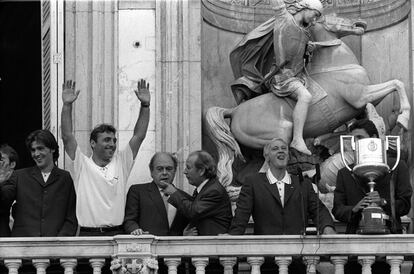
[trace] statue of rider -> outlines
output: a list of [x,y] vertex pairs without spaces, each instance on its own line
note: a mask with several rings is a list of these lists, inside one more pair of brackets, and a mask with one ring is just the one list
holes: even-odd
[[230,59],[233,71],[237,79],[232,85],[232,91],[238,103],[269,91],[273,92],[277,96],[284,97],[288,96],[298,101],[293,110],[293,136],[290,146],[300,152],[311,156],[311,153],[307,147],[303,138],[303,129],[312,95],[307,88],[305,68],[305,54],[313,49],[310,39],[309,29],[322,14],[324,5],[318,0],[285,1],[281,0],[272,0],[275,2],[273,7],[275,14],[272,18],[248,33],[230,54]]

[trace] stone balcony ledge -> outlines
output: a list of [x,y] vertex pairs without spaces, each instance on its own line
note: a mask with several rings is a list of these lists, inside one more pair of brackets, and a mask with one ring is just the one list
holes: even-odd
[[391,273],[399,273],[399,267],[405,260],[411,260],[414,253],[414,235],[410,234],[394,235],[351,235],[338,234],[334,235],[309,236],[287,235],[257,236],[250,235],[236,236],[203,236],[181,237],[160,237],[149,235],[138,236],[122,235],[111,237],[55,237],[33,238],[0,238],[0,257],[2,261],[9,269],[9,273],[16,273],[21,264],[22,260],[31,260],[35,267],[47,267],[49,260],[60,259],[60,263],[66,267],[70,261],[70,267],[74,268],[78,259],[88,259],[92,267],[99,273],[98,269],[104,265],[106,259],[121,259],[126,266],[131,261],[143,263],[145,260],[163,258],[168,265],[169,273],[175,273],[176,268],[181,262],[181,258],[190,257],[194,265],[203,273],[204,269],[208,264],[209,258],[219,258],[222,265],[227,267],[229,274],[239,258],[246,258],[252,272],[257,273],[265,257],[273,257],[278,265],[288,265],[294,256],[301,256],[306,264],[316,267],[320,260],[331,262],[335,268],[335,273],[343,273],[343,267],[349,256],[357,256],[364,269],[369,269],[377,256],[383,256],[395,271]]
[[259,236],[253,235],[231,236],[202,236],[180,237],[159,237],[151,235],[134,236],[122,235],[111,237],[42,237],[0,238],[0,259],[23,257],[37,258],[52,257],[75,257],[79,258],[99,256],[110,256],[127,253],[144,254],[150,254],[161,257],[170,256],[221,256],[280,255],[332,255],[336,254],[357,255],[387,255],[391,254],[409,256],[414,255],[414,234],[388,235],[351,235],[338,234],[334,235],[308,236],[286,235],[273,235]]

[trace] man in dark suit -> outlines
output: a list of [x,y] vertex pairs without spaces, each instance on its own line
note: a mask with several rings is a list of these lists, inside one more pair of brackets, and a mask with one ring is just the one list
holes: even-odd
[[53,135],[48,130],[38,130],[31,133],[26,140],[26,145],[31,154],[36,166],[15,171],[8,181],[0,188],[0,200],[3,205],[9,206],[16,200],[13,211],[14,223],[11,233],[12,237],[67,236],[72,236],[76,234],[77,224],[75,209],[76,203],[76,198],[74,186],[69,172],[58,168],[55,165],[59,155],[58,145]]
[[169,195],[168,202],[176,207],[178,211],[190,220],[190,225],[196,228],[198,235],[215,235],[227,233],[232,217],[231,206],[229,197],[225,189],[218,180],[216,174],[217,171],[216,164],[212,156],[207,151],[194,151],[188,156],[184,172],[190,184],[196,187],[195,193],[192,197],[186,193],[171,186],[166,187],[163,192]]
[[[18,155],[16,151],[10,146],[6,144],[2,144],[0,147],[0,186],[9,179],[18,165]],[[10,236],[11,231],[9,226],[10,220],[10,208],[6,206],[0,208],[0,237],[6,237]]]
[[305,181],[301,182],[298,177],[288,174],[286,169],[288,162],[289,149],[287,143],[280,138],[276,138],[264,147],[264,156],[268,167],[266,171],[249,176],[242,188],[237,202],[237,206],[229,233],[233,235],[240,235],[244,234],[250,215],[253,215],[254,225],[254,234],[259,235],[300,234],[304,233],[310,217],[318,227],[319,231],[326,233],[335,233],[333,221],[327,209],[322,202],[319,201],[310,181]]
[[[268,144],[264,147],[264,152],[265,164],[261,171],[246,178],[245,184],[242,187],[238,200],[234,218],[233,218],[229,234],[234,235],[243,235],[251,215],[254,221],[254,234],[259,235],[277,235],[304,234],[305,230],[308,225],[308,219],[311,218],[319,231],[325,234],[335,234],[333,221],[328,210],[320,200],[314,190],[310,181],[300,181],[298,177],[289,174],[286,169],[288,163],[289,147],[285,141],[279,138],[275,138]],[[306,266],[299,260],[293,260],[289,267],[289,273],[306,273]]]
[[[334,193],[334,206],[332,212],[335,218],[339,220],[347,223],[346,233],[355,234],[362,216],[361,214],[362,210],[373,202],[382,207],[386,214],[395,219],[393,221],[394,226],[389,227],[392,233],[402,233],[400,216],[407,215],[411,207],[411,200],[412,190],[408,168],[402,159],[393,173],[386,176],[376,182],[375,191],[370,192],[367,181],[354,175],[346,168],[340,169],[337,176],[336,187]],[[355,140],[366,138],[378,138],[378,132],[373,122],[367,119],[361,119],[353,123],[350,127],[351,134],[355,137]],[[372,265],[373,273],[390,273],[390,266],[385,262],[380,260]],[[361,267],[358,263],[351,260],[351,262],[345,265],[345,273],[361,273]],[[394,178],[393,202],[391,203],[390,187],[391,176]],[[392,167],[395,163],[395,159],[388,158],[388,165]],[[395,216],[392,216],[391,205],[395,203]]]
[[132,185],[128,191],[126,205],[124,223],[124,228],[127,233],[134,235],[139,235],[147,233],[159,236],[174,236],[183,235],[183,230],[188,222],[185,217],[167,202],[167,197],[162,193],[162,189],[168,185],[172,185],[177,167],[177,160],[172,154],[163,152],[158,152],[151,158],[149,166],[153,180],[151,183]]

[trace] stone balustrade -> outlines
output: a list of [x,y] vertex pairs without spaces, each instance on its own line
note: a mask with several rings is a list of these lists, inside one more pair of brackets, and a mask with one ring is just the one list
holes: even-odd
[[30,260],[37,273],[45,273],[52,260],[59,262],[65,273],[73,273],[79,260],[88,261],[94,274],[100,273],[106,259],[116,259],[131,273],[151,273],[151,266],[159,257],[163,259],[169,273],[174,274],[184,258],[190,258],[189,262],[193,264],[197,274],[205,273],[205,268],[212,259],[220,263],[223,267],[225,274],[232,273],[235,265],[239,264],[238,270],[247,269],[240,264],[247,264],[248,272],[259,273],[265,257],[271,257],[279,268],[279,273],[288,273],[287,269],[293,258],[301,256],[307,267],[308,273],[315,273],[319,263],[329,264],[331,268],[328,273],[343,273],[345,264],[350,256],[356,256],[362,267],[362,273],[371,273],[371,267],[377,255],[384,257],[390,266],[392,274],[400,273],[400,267],[404,260],[410,260],[410,256],[414,256],[414,235],[348,235],[338,234],[336,235],[308,236],[240,236],[156,237],[151,235],[146,235],[138,237],[123,235],[112,237],[60,237],[30,238],[0,238],[0,255],[1,261],[10,273],[17,273],[22,264],[22,260]]

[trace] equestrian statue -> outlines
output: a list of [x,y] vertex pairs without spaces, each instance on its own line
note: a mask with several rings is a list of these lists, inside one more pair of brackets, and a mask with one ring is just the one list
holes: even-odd
[[[280,19],[289,12],[293,16],[302,9],[315,10],[322,13],[317,0],[276,0],[275,15],[246,35],[230,54],[231,65],[236,79],[231,86],[232,91],[238,105],[233,108],[210,107],[205,113],[205,124],[210,137],[218,151],[218,172],[220,181],[230,191],[233,180],[233,163],[236,157],[245,160],[241,148],[260,151],[273,137],[282,137],[290,144],[298,133],[295,128],[303,126],[303,131],[299,130],[300,138],[314,138],[332,133],[341,126],[363,113],[367,104],[376,105],[390,93],[396,92],[400,100],[396,124],[407,131],[410,113],[410,106],[403,83],[399,80],[395,79],[379,84],[371,84],[367,72],[359,63],[353,52],[340,38],[349,35],[363,35],[367,26],[363,20],[353,20],[330,15],[321,16],[316,20],[304,21],[302,26],[309,37],[309,43],[306,36],[291,40],[289,45],[280,38],[284,35],[291,39],[295,35],[288,27],[288,33],[282,33],[279,29],[286,28],[286,22]],[[297,122],[295,106],[299,106],[300,94],[308,91],[311,95],[305,105],[306,111],[299,109],[299,116],[306,117],[303,124]],[[291,144],[299,153],[310,154],[311,152],[301,144],[297,147]],[[292,55],[292,47],[300,54],[299,59]],[[280,47],[289,47],[289,50],[280,51]],[[292,41],[303,44],[295,47]],[[319,14],[315,13],[307,17],[312,18]]]

